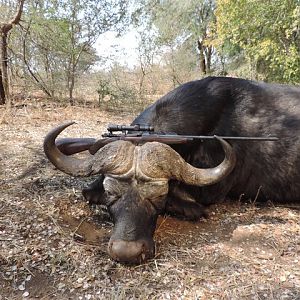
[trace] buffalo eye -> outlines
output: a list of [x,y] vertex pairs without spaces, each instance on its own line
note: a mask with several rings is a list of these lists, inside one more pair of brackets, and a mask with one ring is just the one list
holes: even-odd
[[123,195],[126,188],[125,183],[121,182],[118,180],[114,178],[109,177],[105,177],[104,181],[103,182],[103,186],[105,191],[106,199],[106,205],[109,206],[113,205],[119,198]]
[[157,212],[159,212],[163,210],[164,209],[166,196],[168,193],[168,181],[150,181],[148,182],[140,183],[139,186],[139,192],[142,198],[150,202]]

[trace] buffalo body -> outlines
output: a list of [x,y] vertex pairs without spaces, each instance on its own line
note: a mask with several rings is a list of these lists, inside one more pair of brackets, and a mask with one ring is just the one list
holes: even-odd
[[[134,120],[133,124],[148,124],[154,126],[156,132],[174,132],[178,134],[197,135],[244,136],[277,136],[280,141],[230,141],[235,151],[237,158],[237,162],[233,172],[220,182],[210,186],[198,187],[180,184],[180,188],[188,192],[200,203],[209,204],[228,196],[238,198],[242,195],[245,198],[255,198],[282,202],[289,201],[300,201],[300,88],[292,86],[258,82],[235,78],[209,77],[204,79],[183,84],[160,99],[144,111]],[[178,145],[174,147],[187,162],[197,167],[210,167],[223,160],[223,153],[219,144],[214,141],[196,141],[187,145]]]

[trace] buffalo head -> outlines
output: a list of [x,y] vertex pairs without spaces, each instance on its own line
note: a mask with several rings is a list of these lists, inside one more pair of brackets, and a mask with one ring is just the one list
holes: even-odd
[[174,150],[170,146],[156,142],[146,143],[139,146],[127,141],[115,141],[104,146],[94,155],[84,159],[76,158],[64,155],[55,144],[55,139],[64,129],[73,123],[68,123],[52,130],[46,137],[44,143],[44,151],[51,162],[60,170],[72,176],[88,176],[102,173],[103,177],[104,197],[101,198],[102,204],[106,205],[114,223],[114,229],[109,242],[108,249],[109,255],[117,261],[129,263],[138,263],[154,256],[154,247],[153,236],[158,215],[164,210],[169,187],[168,183],[171,178],[188,184],[200,186],[213,184],[221,180],[231,172],[235,164],[235,155],[230,145],[222,139],[218,139],[224,149],[225,157],[222,163],[215,168],[205,169],[199,169],[190,165]]

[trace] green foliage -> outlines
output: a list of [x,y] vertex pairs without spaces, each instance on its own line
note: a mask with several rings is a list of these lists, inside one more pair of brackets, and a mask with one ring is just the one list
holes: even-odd
[[173,42],[181,43],[186,40],[192,40],[196,49],[196,41],[200,38],[209,38],[211,26],[214,21],[214,15],[213,11],[214,7],[213,1],[206,1],[192,0],[188,1],[174,0],[167,0],[165,1],[161,1],[160,4],[155,7],[155,11],[153,13],[153,20],[160,32],[160,38],[164,43]]
[[[214,33],[214,0],[193,0],[187,1],[175,0],[153,1],[149,0],[139,1],[139,6],[134,15],[139,25],[147,19],[149,24],[147,29],[152,26],[154,30],[155,42],[158,47],[160,47],[164,62],[169,68],[171,72],[170,74],[174,82],[179,81],[176,74],[179,69],[185,73],[191,73],[200,68],[201,70],[201,58],[205,59],[207,69],[202,73],[210,73],[211,69],[212,53],[210,42]],[[200,41],[202,48],[199,48]]]
[[98,86],[97,91],[99,99],[99,105],[101,109],[110,110],[115,110],[119,109],[129,111],[133,111],[139,108],[138,94],[138,90],[126,77],[126,70],[121,65],[115,64],[109,72],[100,73],[98,79]]
[[9,3],[8,1],[0,0],[0,23],[7,21],[12,17],[16,10],[17,3]]
[[25,77],[32,77],[34,83],[51,97],[55,97],[68,96],[72,105],[73,103],[73,90],[77,83],[79,77],[98,61],[96,50],[92,47],[101,34],[109,30],[115,30],[120,32],[126,27],[127,21],[127,4],[129,0],[53,0],[31,1],[29,0],[26,12],[24,13],[22,30],[19,30],[11,40],[16,46],[12,48],[21,48],[22,55],[16,55],[14,59],[19,66]]
[[255,69],[258,74],[257,78],[273,81],[295,83],[299,83],[300,79],[300,0],[275,0],[271,1],[247,0],[218,0],[216,13],[217,19],[217,31],[218,37],[215,42],[219,49],[221,51],[229,56],[236,55],[235,50],[243,54],[251,66]]

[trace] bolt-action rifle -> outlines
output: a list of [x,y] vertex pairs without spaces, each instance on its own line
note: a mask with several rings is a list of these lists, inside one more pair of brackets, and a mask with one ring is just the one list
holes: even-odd
[[141,144],[147,142],[152,142],[154,141],[167,144],[182,144],[197,140],[209,140],[214,139],[217,137],[227,140],[250,141],[277,141],[279,138],[272,136],[253,137],[243,136],[223,136],[215,135],[209,136],[201,135],[197,136],[191,135],[179,135],[175,133],[166,134],[154,133],[154,127],[147,125],[138,124],[134,125],[120,125],[110,124],[107,128],[107,132],[102,135],[103,139],[96,141],[94,145],[89,148],[89,152],[94,155],[100,148],[109,143],[113,141],[120,140],[130,141],[137,144]]

